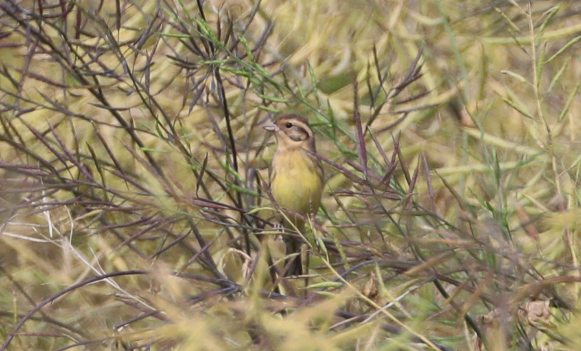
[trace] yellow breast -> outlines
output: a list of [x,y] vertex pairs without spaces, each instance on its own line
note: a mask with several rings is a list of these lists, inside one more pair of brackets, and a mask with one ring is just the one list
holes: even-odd
[[322,189],[322,174],[314,159],[313,159],[305,152],[299,149],[285,152],[277,152],[273,160],[272,168],[271,191],[274,198],[280,206],[301,214],[305,216],[314,215],[319,208]]

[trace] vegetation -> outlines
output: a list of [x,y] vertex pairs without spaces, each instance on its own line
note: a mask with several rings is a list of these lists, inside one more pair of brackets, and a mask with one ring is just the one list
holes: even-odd
[[[0,10],[0,350],[419,350],[580,350],[581,296],[579,206],[581,202],[576,189],[581,179],[580,100],[581,6],[577,1],[402,1],[239,1],[100,1],[4,0]],[[285,260],[269,197],[267,167],[275,146],[260,124],[290,111],[308,117],[316,133],[319,158],[325,163],[326,188],[316,222],[308,226],[302,258],[309,264],[307,276],[283,278]]]

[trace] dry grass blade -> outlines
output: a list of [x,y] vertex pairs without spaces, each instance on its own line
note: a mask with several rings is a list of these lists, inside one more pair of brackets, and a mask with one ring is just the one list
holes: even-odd
[[[331,350],[427,349],[442,350],[578,350],[581,343],[577,330],[581,291],[577,186],[580,182],[579,103],[579,5],[575,2],[515,1],[486,4],[476,1],[393,2],[387,7],[374,1],[257,2],[205,1],[109,2],[25,1],[7,0],[0,3],[0,290],[1,350],[92,349],[172,350],[176,349]],[[273,212],[281,209],[270,197],[266,173],[274,148],[260,124],[287,112],[301,114],[309,120],[316,136],[318,153],[311,154],[325,164],[326,186],[319,212],[304,233],[286,233],[306,240],[299,255],[306,268],[303,277],[285,277],[286,251]]]

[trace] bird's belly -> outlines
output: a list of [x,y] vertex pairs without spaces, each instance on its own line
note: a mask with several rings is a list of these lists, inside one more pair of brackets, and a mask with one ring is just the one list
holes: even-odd
[[271,187],[271,191],[274,198],[280,206],[301,214],[306,215],[312,214],[316,212],[319,206],[322,186],[322,181],[320,177],[316,172],[316,166],[309,157],[305,159],[305,155],[292,155],[296,157],[284,157],[277,160],[282,162],[276,165],[277,169],[276,175],[272,181]]

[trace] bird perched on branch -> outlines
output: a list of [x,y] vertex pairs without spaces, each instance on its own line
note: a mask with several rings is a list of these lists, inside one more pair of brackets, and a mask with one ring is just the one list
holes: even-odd
[[[263,126],[266,130],[275,133],[278,145],[269,169],[270,187],[273,198],[284,211],[284,225],[286,229],[304,234],[305,221],[314,218],[320,204],[323,187],[323,169],[320,161],[311,154],[316,152],[315,137],[306,118],[298,115],[291,114],[280,117],[275,122],[270,122]],[[300,253],[302,241],[299,236],[285,235],[286,251],[287,256],[294,253]],[[302,275],[302,267],[300,255],[293,258],[294,262],[290,264],[287,275]],[[297,214],[301,215],[305,220],[301,219]]]

